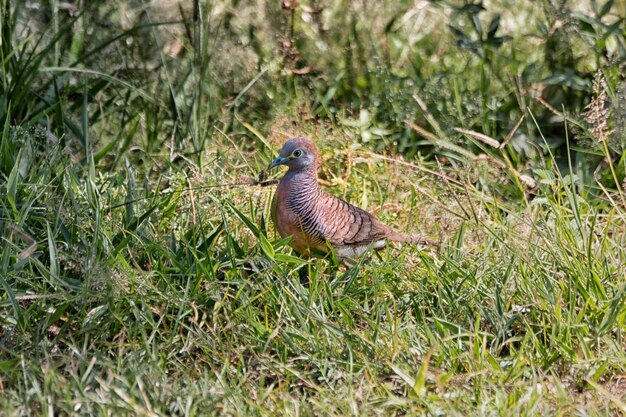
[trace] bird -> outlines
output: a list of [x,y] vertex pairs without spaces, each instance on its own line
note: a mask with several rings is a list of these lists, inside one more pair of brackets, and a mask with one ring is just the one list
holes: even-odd
[[397,232],[365,210],[355,206],[323,190],[318,181],[318,172],[322,166],[322,160],[314,142],[307,138],[291,138],[284,143],[277,158],[268,165],[268,170],[284,165],[289,168],[279,182],[272,201],[271,217],[280,236],[284,238],[292,236],[290,244],[299,256],[309,257],[313,254],[325,256],[329,254],[332,249],[342,263],[349,265],[370,249],[382,249],[388,241],[418,244],[434,244],[434,242],[416,235]]

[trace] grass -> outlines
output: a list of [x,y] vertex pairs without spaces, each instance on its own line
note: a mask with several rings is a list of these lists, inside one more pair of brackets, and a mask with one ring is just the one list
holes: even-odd
[[[259,13],[259,5],[193,2],[191,9],[172,10],[140,4],[92,5],[67,11],[54,1],[41,13],[4,0],[1,53],[0,228],[0,415],[626,415],[626,239],[622,115],[623,76],[619,75],[620,42],[611,28],[623,5],[609,3],[601,10],[552,9],[549,1],[525,11],[539,23],[534,45],[525,45],[528,33],[494,19],[495,9],[508,24],[505,0],[484,11],[454,3],[387,5],[375,16],[364,7],[339,3],[317,14],[314,3]],[[441,242],[440,251],[394,245],[350,268],[338,268],[329,260],[298,259],[268,220],[272,189],[251,182],[289,136],[309,136],[317,142],[326,161],[320,177],[327,190],[371,211],[398,230],[422,233]],[[558,41],[577,46],[572,57],[548,54]],[[438,25],[418,27],[422,15],[455,26],[444,33]],[[549,32],[558,14],[565,22],[587,22]],[[310,285],[301,286],[297,270],[309,267]],[[541,96],[529,88],[535,77],[543,81]],[[606,50],[615,60],[603,62]]]

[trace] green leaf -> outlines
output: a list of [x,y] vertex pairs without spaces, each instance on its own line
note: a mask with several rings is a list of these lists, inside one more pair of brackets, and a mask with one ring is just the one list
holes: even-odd
[[[15,296],[14,290],[5,279],[6,274],[0,274],[0,285],[3,287],[12,307],[13,313],[18,326],[23,331],[25,327],[25,321],[20,307]],[[7,263],[9,256],[10,251],[4,249],[3,262],[3,266]],[[6,273],[6,269],[4,272]]]
[[257,238],[261,235],[259,228],[246,216],[240,211],[231,203],[229,201],[228,205],[235,213],[240,220],[250,229]]
[[275,252],[274,248],[270,242],[263,234],[259,234],[259,237],[258,235],[260,246],[262,251],[268,258],[273,259],[275,258]]
[[7,182],[7,198],[11,207],[13,211],[14,215],[17,215],[17,210],[16,203],[18,186],[20,178],[19,172],[19,168],[21,156],[21,150],[19,150],[18,154],[13,167],[9,175]]
[[49,223],[46,223],[47,235],[49,256],[50,260],[49,271],[50,275],[57,280],[59,277],[59,264],[58,260],[56,243],[54,237],[52,230]]
[[426,393],[426,378],[429,364],[432,353],[432,347],[422,359],[422,362],[419,369],[413,388],[417,395],[422,396]]
[[599,13],[598,12],[599,17],[603,17],[608,14],[612,7],[613,7],[614,1],[615,0],[608,0],[602,7]]
[[489,40],[494,38],[496,33],[499,28],[500,22],[500,16],[498,13],[491,21],[489,25],[487,36],[488,41]]
[[480,21],[479,15],[477,13],[471,15],[471,19],[473,26],[475,30],[478,35],[479,39],[482,39],[483,29],[482,30],[482,25]]

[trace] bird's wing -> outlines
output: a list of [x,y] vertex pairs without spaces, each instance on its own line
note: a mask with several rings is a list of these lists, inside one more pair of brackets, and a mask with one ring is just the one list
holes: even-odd
[[323,230],[324,238],[330,242],[333,246],[354,245],[364,245],[382,240],[392,235],[394,232],[391,228],[381,222],[365,210],[358,208],[339,198],[326,193],[318,201],[318,209],[323,211],[322,217],[324,226]]

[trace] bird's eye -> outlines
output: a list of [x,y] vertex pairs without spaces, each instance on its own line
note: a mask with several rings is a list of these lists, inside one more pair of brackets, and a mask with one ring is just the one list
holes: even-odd
[[302,151],[299,149],[298,149],[293,152],[293,156],[297,158],[301,156],[302,155]]

